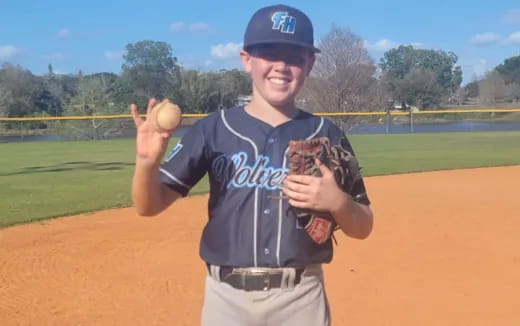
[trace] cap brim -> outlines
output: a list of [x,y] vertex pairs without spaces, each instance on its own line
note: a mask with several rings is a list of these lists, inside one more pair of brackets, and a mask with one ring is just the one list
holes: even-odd
[[243,47],[246,51],[252,47],[259,45],[272,44],[286,44],[298,46],[303,48],[308,49],[315,53],[321,53],[321,50],[317,48],[306,43],[297,42],[286,40],[285,39],[282,43],[280,40],[265,40],[261,41],[248,44]]

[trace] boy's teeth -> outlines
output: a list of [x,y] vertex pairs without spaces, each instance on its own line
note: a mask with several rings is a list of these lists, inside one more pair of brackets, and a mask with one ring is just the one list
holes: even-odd
[[276,84],[284,84],[287,82],[283,79],[273,78],[271,78],[271,82],[275,83]]

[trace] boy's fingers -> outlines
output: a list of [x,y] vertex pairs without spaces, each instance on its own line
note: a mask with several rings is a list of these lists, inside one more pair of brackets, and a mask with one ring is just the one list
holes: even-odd
[[138,128],[143,122],[139,115],[137,106],[135,104],[131,104],[130,107],[131,114],[135,124]]
[[294,207],[301,208],[310,208],[311,206],[310,204],[304,201],[300,201],[292,199],[289,199],[288,202],[288,204]]
[[315,164],[317,165],[321,172],[323,177],[326,177],[333,176],[333,175],[332,171],[317,158],[316,157]]
[[156,105],[157,101],[155,98],[150,98],[148,102],[147,111],[147,115],[149,115],[153,107]]
[[285,182],[284,180],[284,185],[283,189],[288,189],[292,191],[301,192],[305,192],[305,185],[304,185],[300,183],[293,182],[286,180]]
[[289,189],[284,188],[283,191],[286,196],[289,197],[290,200],[294,200],[300,202],[306,201],[308,200],[308,196],[306,194],[293,191]]
[[304,175],[288,175],[285,180],[284,182],[293,182],[303,184],[310,184],[311,182],[311,177]]

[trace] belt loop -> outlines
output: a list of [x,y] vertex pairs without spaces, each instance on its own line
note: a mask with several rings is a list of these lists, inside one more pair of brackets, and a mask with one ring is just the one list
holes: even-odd
[[282,274],[280,286],[281,290],[289,288],[288,287],[288,283],[289,273],[286,268],[284,268]]
[[284,268],[284,275],[287,274],[287,288],[293,289],[295,286],[296,273],[296,269],[294,268]]
[[210,276],[215,279],[215,280],[220,282],[221,281],[220,276],[220,266],[216,265],[210,265]]

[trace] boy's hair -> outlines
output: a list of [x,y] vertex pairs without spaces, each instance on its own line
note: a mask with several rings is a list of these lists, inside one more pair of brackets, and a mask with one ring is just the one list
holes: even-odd
[[303,47],[310,50],[315,53],[320,52],[320,50],[314,46],[314,36],[312,23],[305,13],[295,8],[284,5],[275,5],[262,8],[255,12],[250,20],[245,32],[243,46],[244,50],[249,51],[252,46],[264,44],[289,44]]

